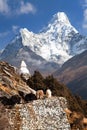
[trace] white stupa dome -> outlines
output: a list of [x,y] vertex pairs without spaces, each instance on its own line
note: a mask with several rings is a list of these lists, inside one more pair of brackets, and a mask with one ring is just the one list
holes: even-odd
[[29,74],[30,76],[30,73],[25,62],[25,61],[22,60],[20,67],[19,73],[22,74]]

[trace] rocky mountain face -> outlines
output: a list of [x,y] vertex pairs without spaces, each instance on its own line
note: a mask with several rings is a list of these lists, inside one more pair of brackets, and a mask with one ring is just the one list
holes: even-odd
[[66,62],[65,62],[61,68],[62,69],[57,70],[54,74],[54,75],[60,82],[64,83],[71,89],[73,93],[78,94],[81,96],[83,97],[81,98],[87,99],[87,93],[86,95],[87,89],[87,84],[86,86],[87,82],[87,51],[84,51],[84,52],[76,56],[75,56]]
[[3,51],[1,54],[0,59],[6,61],[10,62],[9,63],[18,67],[19,63],[20,65],[21,60],[23,60],[27,63],[29,67],[31,72],[33,71],[31,70],[39,70],[45,74],[47,73],[47,74],[51,73],[57,69],[66,61],[73,56],[78,54],[86,50],[87,46],[87,37],[80,35],[78,31],[72,26],[68,18],[64,12],[60,12],[56,14],[55,14],[52,19],[49,23],[48,26],[43,29],[42,30],[40,33],[36,34],[32,32],[25,28],[24,29],[20,29],[20,33],[19,36],[16,36],[15,39],[12,40]]

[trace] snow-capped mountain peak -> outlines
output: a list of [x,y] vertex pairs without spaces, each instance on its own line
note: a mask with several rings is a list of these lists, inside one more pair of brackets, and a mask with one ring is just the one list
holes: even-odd
[[26,39],[27,41],[27,38],[30,38],[33,34],[33,32],[31,32],[26,28],[22,28],[21,27],[20,32],[22,39],[23,44]]
[[[60,12],[56,14],[55,14],[46,28],[44,32],[43,30],[41,33],[36,34],[32,32],[28,31],[29,30],[25,28],[20,30],[21,35],[22,39],[22,42],[23,46],[27,46],[34,52],[38,55],[42,56],[45,60],[50,61],[58,62],[60,65],[65,62],[65,61],[71,57],[69,50],[70,48],[69,42],[73,36],[75,34],[79,32],[71,25],[67,16],[64,12]],[[67,39],[67,44],[66,42]]]
[[70,24],[69,20],[67,16],[64,12],[58,12],[57,14],[53,15],[53,20],[57,20],[59,22],[65,22],[65,24]]
[[21,28],[20,31],[21,34],[24,34],[29,36],[29,34],[33,34],[34,33],[30,31],[26,28]]
[[[31,56],[33,52],[34,54],[34,60],[36,63],[36,57],[40,57],[38,59],[40,58],[46,62],[56,63],[59,65],[61,65],[70,58],[75,55],[85,50],[86,50],[87,44],[87,38],[86,38],[79,34],[77,30],[72,26],[67,16],[64,12],[58,12],[57,14],[53,15],[53,16],[50,22],[49,21],[47,28],[46,26],[44,31],[42,28],[43,31],[39,33],[36,34],[30,31],[26,28],[24,28],[20,29],[20,36],[16,38],[15,38],[3,52],[1,55],[1,59],[4,57],[6,59],[5,57],[8,56],[8,58],[10,54],[8,54],[10,49],[11,54],[13,54],[13,56],[19,56],[23,55],[21,54],[22,52],[24,56],[26,53],[27,57],[23,57],[26,59],[25,62],[27,59],[29,60],[28,54],[29,56],[28,49],[31,53]],[[27,50],[27,52],[24,51]]]
[[[60,33],[61,30],[64,32],[64,31],[69,31],[70,32],[72,29],[75,33],[78,33],[78,31],[72,26],[67,16],[64,12],[59,12],[56,14],[53,15],[53,18],[51,19],[50,23],[48,24],[47,31],[49,31],[50,29],[54,28],[54,32],[55,30],[58,30],[58,33]],[[60,31],[59,30],[60,30]]]

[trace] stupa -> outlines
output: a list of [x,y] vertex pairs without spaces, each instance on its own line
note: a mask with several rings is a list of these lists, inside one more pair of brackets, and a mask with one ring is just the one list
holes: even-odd
[[19,71],[19,73],[23,79],[24,78],[26,80],[28,80],[31,75],[29,69],[28,69],[26,64],[24,60],[22,60],[21,63]]

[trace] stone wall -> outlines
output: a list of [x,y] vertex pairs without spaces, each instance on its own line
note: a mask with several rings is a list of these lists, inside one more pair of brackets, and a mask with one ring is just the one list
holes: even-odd
[[67,102],[65,98],[59,97],[51,97],[53,98],[48,98],[41,100],[36,100],[32,102],[25,104],[20,104],[15,105],[15,107],[11,109],[7,109],[7,115],[9,120],[10,128],[12,130],[70,130],[70,126],[67,119],[66,115],[64,111],[64,107],[65,109],[67,106]]

